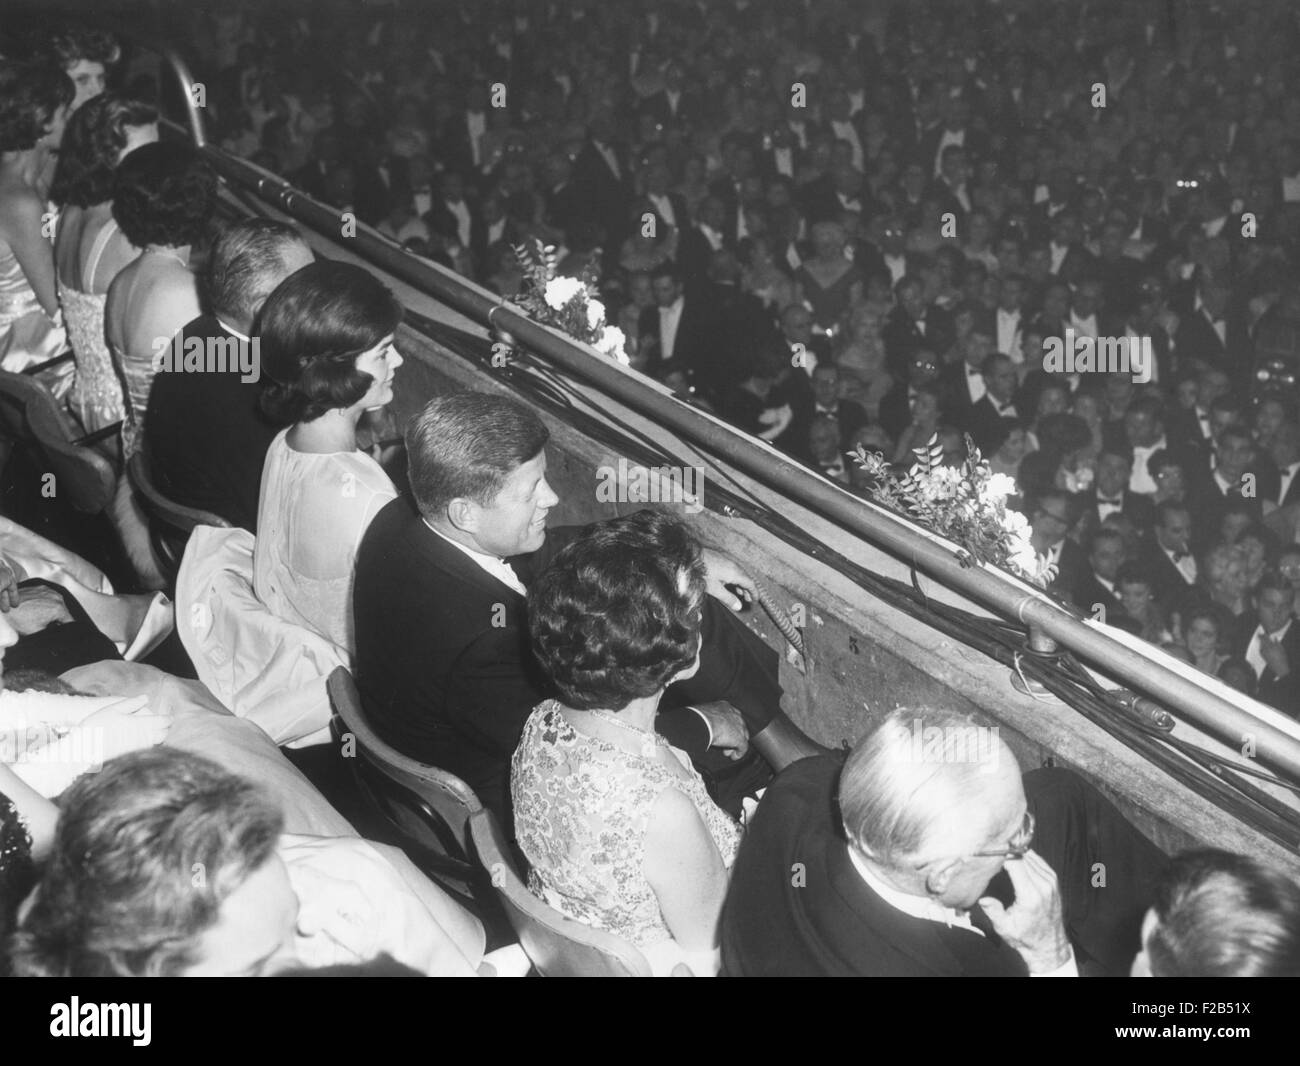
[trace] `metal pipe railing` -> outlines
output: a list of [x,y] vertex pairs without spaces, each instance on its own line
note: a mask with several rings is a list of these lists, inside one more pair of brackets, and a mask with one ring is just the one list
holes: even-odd
[[1104,633],[1091,628],[1044,595],[1001,571],[960,564],[954,551],[900,517],[857,498],[741,432],[668,395],[588,347],[535,322],[493,294],[443,268],[420,261],[376,233],[262,171],[206,143],[192,91],[194,81],[184,61],[169,46],[154,46],[173,66],[186,94],[192,136],[217,171],[228,181],[323,234],[339,233],[338,241],[372,263],[494,332],[507,334],[574,376],[696,447],[717,456],[746,475],[875,546],[901,557],[934,579],[993,612],[1036,628],[1135,690],[1147,693],[1235,751],[1252,737],[1256,759],[1300,781],[1300,740]]

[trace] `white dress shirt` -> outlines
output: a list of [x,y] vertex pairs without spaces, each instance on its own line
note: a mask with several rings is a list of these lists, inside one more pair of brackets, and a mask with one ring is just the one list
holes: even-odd
[[1177,553],[1167,548],[1161,547],[1163,552],[1189,585],[1195,584],[1198,577],[1198,570],[1196,561],[1191,552]]
[[1024,362],[1024,355],[1021,349],[1021,313],[1017,311],[1009,312],[999,307],[996,313],[996,337],[997,351],[1008,356],[1017,364]]
[[469,247],[471,234],[471,218],[467,203],[463,199],[458,202],[444,201],[444,205],[456,220],[457,232],[457,238],[462,247]]
[[907,264],[905,255],[893,255],[885,254],[883,257],[886,267],[890,270],[892,284],[895,284],[905,276]]
[[472,156],[472,160],[475,167],[481,166],[481,140],[486,130],[486,116],[484,112],[466,112],[466,121]]
[[971,404],[977,403],[987,392],[987,387],[981,370],[966,363],[965,368],[965,380]]
[[832,120],[831,126],[836,138],[849,142],[852,147],[852,164],[856,170],[864,170],[865,155],[857,131],[852,122],[848,121],[838,121]]
[[1050,242],[1050,273],[1054,275],[1058,274],[1065,258],[1070,250],[1068,245],[1060,245],[1055,242]]
[[676,227],[678,223],[671,200],[668,195],[657,196],[653,194],[648,194],[648,199],[661,219],[668,225]]
[[1154,494],[1157,488],[1156,484],[1148,469],[1148,461],[1155,452],[1168,447],[1166,439],[1163,435],[1154,445],[1144,447],[1134,446],[1133,451],[1134,456],[1129,488],[1132,492],[1149,495]]
[[1080,318],[1072,311],[1070,315],[1069,324],[1076,336],[1085,336],[1096,340],[1099,334],[1097,318],[1095,313],[1084,318]]
[[659,308],[660,336],[660,345],[661,357],[666,360],[672,358],[675,347],[675,341],[684,308],[684,297],[679,296],[670,306]]
[[[848,850],[851,863],[868,888],[890,906],[912,917],[944,924],[950,928],[956,927],[968,930],[976,935],[986,935],[971,922],[968,912],[959,911],[927,897],[914,896],[899,890],[885,883],[870,870],[854,848],[849,846]],[[1077,964],[1072,951],[1067,962],[1057,969],[1046,973],[1029,975],[1041,977],[1078,977]]]
[[788,147],[775,147],[773,151],[773,163],[777,173],[787,177],[793,178],[794,174],[793,159],[793,150]]
[[1280,477],[1278,499],[1279,504],[1286,499],[1287,494],[1298,473],[1300,473],[1300,461],[1291,464],[1280,472]]

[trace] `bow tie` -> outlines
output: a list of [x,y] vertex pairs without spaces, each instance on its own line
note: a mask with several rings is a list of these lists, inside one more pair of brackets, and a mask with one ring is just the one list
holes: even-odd
[[1176,565],[1184,559],[1189,558],[1189,553],[1185,551],[1174,551],[1170,554],[1175,565]]
[[1123,503],[1123,497],[1106,498],[1098,497],[1098,505],[1109,505],[1118,507],[1122,507]]
[[982,371],[978,368],[968,365],[967,366],[967,373],[969,377],[982,377]]
[[833,417],[837,417],[837,409],[826,407],[818,404],[816,407],[815,413],[820,414],[824,414]]

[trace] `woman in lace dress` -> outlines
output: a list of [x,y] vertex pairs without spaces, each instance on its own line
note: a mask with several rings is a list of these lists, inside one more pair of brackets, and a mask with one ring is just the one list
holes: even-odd
[[111,196],[114,172],[119,162],[135,148],[158,141],[157,111],[151,105],[107,93],[90,100],[73,115],[66,130],[50,195],[61,210],[55,243],[58,290],[77,370],[69,405],[88,433],[124,420],[125,410],[122,384],[114,368],[104,333],[104,314],[108,288],[118,273],[141,253],[124,237],[112,216]]
[[717,972],[717,923],[741,832],[737,824],[711,801],[688,756],[654,732],[655,715],[666,686],[697,671],[705,583],[699,547],[683,524],[655,511],[642,511],[590,529],[562,551],[529,592],[529,616],[534,649],[562,698],[540,704],[529,718],[512,762],[511,786],[517,842],[531,865],[530,888],[563,914],[624,937],[643,951],[658,975],[685,961],[698,976]]
[[309,628],[351,655],[354,649],[350,596],[359,542],[377,512],[398,493],[378,462],[358,448],[357,429],[364,412],[378,410],[392,401],[394,374],[403,361],[392,342],[403,311],[391,293],[365,270],[350,264],[321,260],[298,271],[276,288],[261,310],[259,338],[263,373],[269,381],[262,400],[267,415],[279,424],[293,423],[272,441],[264,464],[253,563],[254,590],[259,600],[279,618]]
[[[0,367],[16,373],[54,357],[65,346],[65,335],[59,314],[50,241],[52,218],[46,198],[47,173],[52,152],[56,152],[75,91],[72,80],[53,62],[16,63],[0,60]],[[46,381],[57,396],[65,395],[71,380],[71,367]]]

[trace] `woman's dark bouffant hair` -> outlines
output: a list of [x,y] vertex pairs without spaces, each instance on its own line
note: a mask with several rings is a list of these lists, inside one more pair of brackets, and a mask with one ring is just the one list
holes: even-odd
[[394,332],[402,319],[402,307],[390,291],[362,267],[324,259],[302,268],[279,285],[263,305],[256,328],[265,380],[261,401],[264,413],[281,424],[309,422],[334,409],[350,407],[363,398],[373,383],[373,376],[356,368],[355,359]]
[[55,203],[85,208],[106,201],[112,196],[114,176],[119,154],[127,142],[127,128],[149,125],[158,122],[158,111],[150,104],[105,92],[83,104],[69,120],[62,143],[50,194]]
[[202,237],[216,206],[217,186],[214,172],[192,147],[183,144],[158,142],[141,146],[127,155],[117,167],[112,185],[112,216],[129,242],[140,249],[150,245],[178,246],[194,244]]
[[700,638],[700,613],[705,595],[705,573],[699,545],[684,524],[659,512],[647,510],[589,528],[582,536],[564,548],[528,592],[528,612],[534,652],[566,704],[571,708],[621,710],[634,699],[654,695],[694,661]]
[[0,60],[0,152],[23,151],[33,148],[48,131],[55,114],[60,108],[72,104],[76,90],[71,78],[56,64],[48,59],[19,62]]

